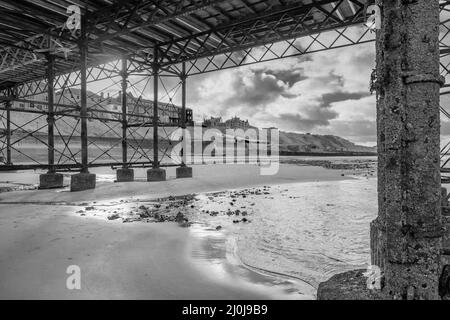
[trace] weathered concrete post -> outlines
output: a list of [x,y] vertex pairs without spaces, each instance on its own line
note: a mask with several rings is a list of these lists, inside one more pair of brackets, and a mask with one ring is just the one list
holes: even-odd
[[153,115],[153,167],[147,171],[147,181],[166,181],[166,171],[159,167],[159,137],[158,133],[159,119],[158,113],[159,105],[158,98],[159,100],[159,75],[160,69],[158,56],[159,52],[157,47],[155,47],[154,52],[153,72],[154,82],[154,92]]
[[176,168],[176,178],[192,178],[193,173],[192,172],[192,167],[186,166],[186,162],[187,156],[186,152],[187,148],[187,143],[191,143],[191,141],[186,141],[186,80],[187,82],[186,65],[184,61],[182,64],[182,72],[180,77],[182,84],[182,97],[181,120],[181,127],[182,131],[183,147],[182,162],[181,167]]
[[54,160],[54,125],[55,121],[54,114],[54,69],[55,57],[49,53],[47,56],[47,79],[48,99],[48,116],[47,120],[48,124],[48,173],[40,175],[40,182],[39,189],[44,189],[59,188],[63,187],[63,175],[56,173]]
[[127,83],[128,75],[128,60],[125,56],[122,59],[121,75],[122,79],[121,103],[122,105],[122,160],[123,164],[122,168],[117,169],[116,176],[117,174],[117,182],[129,182],[134,181],[134,170],[128,167],[128,142],[127,135],[128,127],[127,104],[127,97],[128,81]]
[[96,182],[96,175],[89,173],[88,167],[89,163],[88,158],[88,143],[87,120],[88,116],[87,109],[87,67],[88,47],[86,33],[86,15],[81,16],[81,36],[79,44],[80,52],[80,80],[81,84],[80,107],[81,131],[81,160],[82,165],[81,172],[71,176],[71,191],[81,191],[95,188]]
[[443,229],[441,213],[440,148],[440,133],[439,92],[444,80],[439,73],[439,2],[427,0],[376,0],[381,10],[382,27],[377,32],[377,65],[375,86],[377,93],[378,167],[378,217],[371,225],[371,250],[372,264],[380,267],[382,276],[381,290],[367,290],[367,279],[363,275],[364,270],[353,271],[335,276],[319,286],[318,299],[439,299],[439,280],[442,272],[441,255]]
[[444,80],[439,76],[439,1],[420,0],[414,1],[380,1],[382,16],[382,27],[377,36],[377,92],[379,171],[379,216],[372,226],[372,263],[379,265],[384,273],[385,284],[383,292],[388,298],[399,299],[438,299],[439,278],[441,273],[440,255],[442,233],[440,165],[440,133],[439,92]]

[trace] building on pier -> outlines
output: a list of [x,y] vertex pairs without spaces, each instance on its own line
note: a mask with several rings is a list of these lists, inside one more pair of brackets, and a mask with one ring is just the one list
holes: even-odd
[[[121,119],[121,92],[117,95],[111,96],[102,92],[98,94],[88,91],[87,94],[88,113],[91,119]],[[127,97],[128,121],[131,123],[151,123],[153,116],[153,101],[142,97],[136,97],[132,94],[128,92]],[[71,107],[75,109],[69,113],[79,114],[79,110],[75,108],[80,105],[80,97],[81,93],[79,89],[56,91],[54,100],[59,111],[66,110]],[[173,126],[181,123],[182,108],[176,105],[168,103],[159,103],[159,123]],[[48,97],[46,93],[41,93],[30,98],[32,99],[12,101],[12,109],[24,110],[47,111]],[[191,108],[186,108],[186,121],[187,125],[193,125],[193,112]]]

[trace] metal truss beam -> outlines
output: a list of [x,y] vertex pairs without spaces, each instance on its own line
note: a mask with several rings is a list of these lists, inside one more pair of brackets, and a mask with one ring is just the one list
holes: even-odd
[[40,56],[34,52],[33,48],[39,48],[48,46],[48,37],[34,37],[28,42],[24,42],[20,43],[13,47],[5,47],[0,53],[0,73],[5,74],[15,72],[22,67],[35,63],[40,63],[45,62],[45,56]]
[[[16,85],[0,90],[0,97],[11,97],[23,99],[46,93],[47,91],[47,80],[44,78],[39,78],[35,80]],[[94,67],[87,68],[87,83],[91,83],[108,79],[113,79],[120,76],[119,62],[114,60],[113,62]],[[80,77],[81,70],[76,70],[76,66],[73,66],[73,72],[69,72],[57,75],[55,78],[55,91],[78,87],[81,85]]]
[[[19,84],[12,84],[10,87],[0,88],[0,98],[13,97],[16,99],[24,99],[48,92],[47,91],[47,81],[44,74],[42,76],[33,81],[29,81]],[[105,80],[117,78],[121,76],[120,58],[108,63],[87,68],[87,84],[89,84]],[[80,80],[80,71],[74,63],[69,72],[61,73],[55,76],[55,91],[79,87],[81,83]],[[151,76],[153,73],[152,63],[146,59],[149,57],[137,54],[128,58],[129,62],[127,72],[130,75],[145,76]],[[168,66],[160,69],[160,75],[165,77],[178,76],[178,69],[174,66]],[[45,57],[38,61],[46,61]]]
[[[273,42],[258,46],[252,47],[246,49],[212,55],[187,61],[187,75],[191,76],[206,73],[249,65],[308,54],[356,45],[368,43],[375,41],[375,33],[361,24],[340,28],[336,28],[326,31],[302,37],[297,37],[293,39]],[[450,1],[441,1],[441,34],[440,38],[441,60],[441,74],[446,77],[450,74]],[[181,64],[176,64],[171,67],[181,74]],[[444,90],[448,90],[449,85],[445,85]],[[355,7],[354,13],[358,12]]]
[[[211,50],[206,57],[187,60],[187,75],[193,75],[274,60],[289,57],[360,44],[374,41],[374,34],[364,27],[359,25],[337,29],[306,36],[302,36],[287,40],[267,43],[263,45],[250,47],[246,49],[214,54]],[[1,90],[0,95],[24,98],[46,92],[47,88],[45,78]],[[120,76],[120,69],[118,60],[111,63],[88,69],[88,83],[113,78]],[[130,58],[130,67],[134,67],[135,71],[129,70],[130,74],[144,71],[148,74],[152,73],[152,54],[147,54],[140,53]],[[55,90],[79,86],[79,71],[58,75],[55,82]],[[181,74],[181,64],[173,64],[161,67],[161,71],[165,71],[167,76]],[[442,39],[441,44],[442,60],[450,56],[450,46]],[[440,27],[446,30],[442,38],[446,38],[450,30],[448,18],[444,18]],[[212,1],[202,1],[197,3],[196,10],[200,10],[207,6],[215,6]],[[336,12],[339,6],[335,5],[335,10],[326,14],[320,24],[326,23]],[[361,16],[361,7],[351,1],[354,11],[354,18]],[[441,15],[448,12],[449,1],[441,2]],[[328,3],[327,1],[318,1],[310,5],[309,12],[321,5]],[[448,74],[449,68],[449,63],[441,61],[443,73]],[[221,49],[219,45],[214,51],[218,52],[231,50],[227,46]],[[6,61],[12,62],[13,53],[9,51]],[[31,58],[30,62],[39,60],[32,54],[23,57]],[[300,29],[306,26],[304,22],[299,24]],[[183,14],[180,6],[178,14]],[[265,16],[259,13],[258,17]],[[185,8],[190,6],[185,3]],[[170,46],[176,46],[173,42]],[[285,9],[281,12],[285,14]],[[241,25],[236,22],[236,26]],[[17,59],[21,55],[16,55]],[[300,7],[305,9],[304,5]],[[167,46],[165,51],[167,55]]]
[[187,74],[191,76],[222,70],[244,66],[286,58],[288,58],[330,50],[368,43],[375,41],[375,35],[368,28],[361,26],[353,26],[340,29],[335,29],[328,32],[323,32],[318,34],[286,40],[279,42],[274,42],[242,50],[219,54],[198,59],[187,61]]
[[[184,17],[198,11],[226,2],[226,0],[181,0],[174,3],[173,1],[151,1],[123,2],[113,5],[89,18],[89,33],[96,38],[89,43],[101,43],[119,37],[129,35],[146,28]],[[132,23],[132,18],[138,18],[141,23]]]
[[[336,1],[324,0],[322,1],[314,1],[310,4],[298,3],[293,3],[289,5],[282,5],[269,8],[265,11],[213,28],[207,31],[196,33],[186,37],[178,38],[168,42],[158,44],[163,54],[159,57],[161,65],[167,65],[246,49],[271,43],[305,36],[326,31],[358,24],[364,22],[364,5],[359,2],[353,3],[357,8],[354,14],[343,21],[335,17],[335,13],[344,2],[343,0]],[[324,6],[333,3],[337,3],[333,10],[327,11]],[[212,45],[210,43],[212,37],[219,37],[219,43]]]
[[[316,0],[307,5],[302,1],[289,3],[265,1],[254,2],[242,1],[237,5],[224,0],[212,0],[148,1],[138,0],[128,1],[116,0],[111,6],[104,8],[95,8],[83,2],[75,2],[82,6],[82,14],[87,21],[87,42],[90,54],[88,65],[95,66],[125,56],[142,56],[138,61],[151,67],[153,50],[156,44],[161,50],[159,62],[162,71],[166,68],[170,69],[170,65],[196,59],[250,48],[290,39],[316,31],[329,30],[362,23],[365,2],[354,0]],[[65,26],[64,6],[68,2],[59,0],[57,6],[44,0],[37,4],[30,4],[26,1],[4,0],[8,4],[5,9],[5,25],[0,30],[5,38],[7,50],[2,52],[4,63],[2,70],[17,76],[13,71],[20,67],[23,78],[16,78],[14,83],[22,83],[34,79],[44,78],[45,74],[40,63],[44,58],[41,53],[53,53],[57,60],[55,76],[70,71],[70,63],[79,61],[80,57],[77,48],[81,32],[68,30]],[[34,22],[27,21],[23,26],[19,16],[23,13],[37,16]],[[352,7],[352,15],[344,17],[341,9],[343,5]],[[55,27],[49,29],[45,27],[50,21]],[[12,45],[11,40],[15,38],[19,40]],[[15,29],[15,22],[18,26],[20,33]],[[214,18],[214,23],[208,22]]]

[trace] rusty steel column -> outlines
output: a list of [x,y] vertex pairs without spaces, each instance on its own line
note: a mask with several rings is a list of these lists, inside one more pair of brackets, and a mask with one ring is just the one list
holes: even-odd
[[154,83],[154,92],[153,115],[153,168],[159,168],[159,157],[158,150],[159,146],[158,127],[158,106],[159,84],[159,75],[158,54],[158,50],[159,49],[155,48],[154,53],[153,75]]
[[154,83],[153,85],[154,89],[153,117],[153,164],[152,169],[147,171],[147,181],[162,181],[166,180],[166,170],[159,168],[159,139],[158,132],[159,118],[158,114],[159,104],[158,98],[159,92],[159,71],[160,73],[159,56],[158,58],[159,52],[158,47],[155,46],[154,51],[153,73]]
[[11,110],[10,112],[11,104],[11,100],[10,102],[9,100],[5,102],[6,106],[6,165],[12,165],[11,152]]
[[40,182],[39,185],[39,189],[45,189],[62,188],[64,178],[62,174],[56,173],[55,162],[54,130],[55,119],[54,114],[54,76],[55,58],[52,54],[47,54],[47,88],[48,114],[47,118],[48,126],[48,172],[45,174],[41,174],[39,178]]
[[84,16],[82,19],[81,28],[80,51],[80,69],[81,67],[80,74],[81,89],[80,98],[80,107],[81,129],[81,161],[82,167],[81,172],[86,173],[88,172],[88,144],[87,121],[87,61],[88,51],[86,35],[86,20]]
[[54,152],[54,125],[55,121],[54,114],[54,65],[55,59],[53,55],[49,54],[47,57],[48,62],[47,71],[48,95],[48,116],[47,120],[48,124],[48,164],[49,168],[48,169],[49,173],[55,173],[54,159],[55,161]]
[[127,168],[128,157],[127,152],[127,128],[128,124],[127,117],[127,80],[128,76],[127,71],[127,58],[122,58],[122,68],[121,72],[122,80],[122,95],[121,99],[122,107],[122,154],[123,168]]
[[86,15],[82,15],[81,20],[81,35],[79,44],[80,54],[80,81],[81,85],[80,104],[81,134],[81,173],[71,176],[71,191],[81,191],[95,188],[96,182],[96,174],[89,174],[88,147],[88,141],[87,120],[88,116],[87,107],[87,75],[88,41],[86,31],[87,19]]
[[182,166],[186,166],[186,82],[187,78],[186,71],[186,64],[184,61],[182,64],[181,85],[182,83],[182,95],[181,116],[181,125],[182,131],[183,147],[182,162]]
[[191,141],[187,141],[186,128],[187,130],[186,121],[186,87],[187,81],[186,64],[184,61],[182,64],[182,71],[180,76],[181,80],[182,88],[182,94],[181,117],[181,123],[180,123],[182,131],[182,147],[183,145],[182,154],[182,162],[181,167],[176,168],[176,178],[191,178],[193,174],[192,173],[192,168],[186,165],[187,161],[187,150],[190,150],[192,148],[187,148],[187,143],[191,143]]
[[128,129],[127,102],[127,94],[128,84],[127,80],[128,76],[128,61],[127,57],[122,57],[122,63],[121,72],[120,72],[122,79],[121,104],[122,108],[122,161],[123,163],[122,168],[117,169],[117,182],[129,182],[134,181],[134,170],[129,168],[128,159],[128,144],[127,133]]
[[383,292],[389,299],[439,299],[438,290],[441,267],[440,263],[442,228],[441,208],[439,92],[444,80],[439,73],[439,1],[419,0],[415,1],[393,0],[379,0],[382,17],[382,26],[377,35],[377,69],[376,73],[378,145],[379,157],[379,214],[371,229],[372,263],[380,266],[384,274],[384,285]]

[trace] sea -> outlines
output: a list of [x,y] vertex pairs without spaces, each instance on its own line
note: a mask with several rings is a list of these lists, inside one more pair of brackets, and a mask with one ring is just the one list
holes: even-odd
[[[335,274],[351,270],[367,268],[370,264],[370,222],[377,217],[377,181],[376,177],[358,175],[346,180],[296,183],[258,187],[197,195],[195,206],[200,209],[190,219],[196,223],[191,229],[194,236],[206,238],[209,246],[215,246],[216,251],[225,250],[227,263],[241,266],[255,272],[290,282],[288,291],[307,299],[313,299],[319,284]],[[217,231],[224,236],[217,238]],[[213,255],[209,259],[218,258]]]

